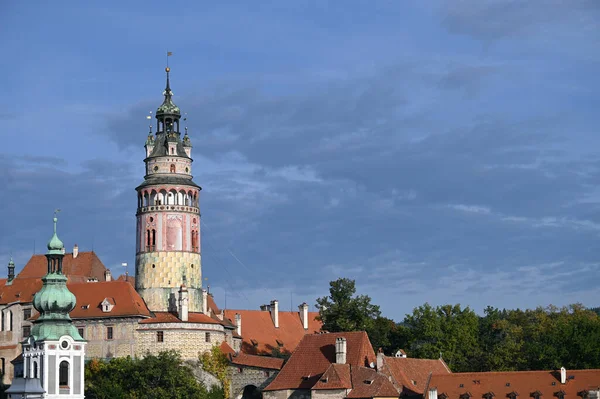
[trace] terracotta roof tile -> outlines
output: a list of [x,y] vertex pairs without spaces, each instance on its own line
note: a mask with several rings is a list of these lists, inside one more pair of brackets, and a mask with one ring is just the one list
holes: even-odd
[[235,354],[235,352],[234,350],[227,342],[223,341],[220,346],[220,349],[223,354],[227,355],[231,355]]
[[311,389],[336,359],[335,348],[336,337],[344,337],[347,341],[347,349],[346,364],[353,366],[366,366],[377,361],[366,332],[349,332],[347,333],[329,333],[305,335],[300,342],[278,375],[265,390],[297,389]]
[[8,345],[4,346],[0,346],[0,350],[14,349],[17,348],[18,345]]
[[351,371],[352,385],[352,389],[346,398],[398,398],[399,394],[390,381],[384,375],[377,373],[377,371],[373,369],[364,367],[353,367]]
[[131,285],[135,287],[135,277],[133,276],[127,275],[120,275],[117,279],[117,281],[126,281],[130,283]]
[[398,385],[402,385],[404,389],[418,394],[423,393],[431,373],[436,374],[447,374],[451,372],[441,358],[436,360],[426,359],[406,358],[384,357],[384,370],[389,372]]
[[352,379],[350,373],[350,364],[338,364],[332,363],[329,367],[322,375],[312,388],[314,390],[346,389],[352,389]]
[[469,392],[474,399],[482,398],[485,393],[493,392],[496,399],[503,399],[508,398],[510,393],[514,392],[518,394],[518,398],[529,399],[531,394],[537,390],[541,393],[543,399],[554,399],[557,392],[563,391],[566,398],[577,399],[579,392],[587,390],[595,390],[600,388],[600,370],[596,369],[589,370],[567,370],[567,384],[560,384],[560,371],[536,371],[502,372],[460,373],[440,374],[432,376],[428,389],[437,388],[438,397],[442,394],[446,395],[448,399],[460,399],[461,394]]
[[180,320],[177,315],[169,312],[153,312],[154,316],[144,320],[140,321],[140,324],[170,323],[193,323],[216,324],[223,324],[220,320],[210,317],[201,313],[194,313],[190,312],[188,315],[188,321],[186,322]]
[[207,306],[210,311],[212,311],[213,314],[216,315],[220,314],[221,312],[216,304],[212,295],[208,293],[207,298]]
[[[90,277],[95,278],[99,281],[104,281],[106,268],[93,250],[89,252],[79,252],[78,256],[74,259],[72,253],[65,254],[63,261],[63,273],[69,277],[69,281],[79,281],[84,282]],[[43,255],[33,255],[16,278],[40,278],[47,274],[47,258]]]
[[[70,314],[73,319],[118,317],[129,316],[142,316],[149,317],[150,313],[144,301],[129,283],[120,281],[76,283],[66,285],[69,289],[76,297],[76,306]],[[100,305],[106,298],[115,303],[110,312],[103,312]]]
[[[243,339],[242,346],[242,351],[251,354],[271,354],[273,349],[277,348],[283,353],[291,353],[296,347],[304,335],[308,334],[312,334],[321,330],[322,323],[316,320],[317,312],[309,312],[308,330],[304,330],[300,317],[299,312],[283,311],[279,311],[279,328],[275,328],[269,311],[255,310],[225,310],[224,315],[234,326],[235,314],[239,313],[241,317],[242,324],[241,333]],[[281,348],[277,341],[283,344]]]
[[282,368],[284,361],[283,359],[269,356],[263,356],[251,355],[240,352],[236,355],[231,357],[231,363],[237,365],[268,369],[279,370]]
[[41,279],[37,278],[17,278],[13,280],[11,285],[0,286],[0,304],[6,304],[14,302],[28,303],[32,302],[34,294],[40,290],[42,285]]

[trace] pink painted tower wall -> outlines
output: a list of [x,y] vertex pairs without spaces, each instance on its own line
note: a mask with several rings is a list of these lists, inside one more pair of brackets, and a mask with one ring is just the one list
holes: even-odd
[[201,187],[194,183],[192,174],[191,143],[186,129],[183,139],[179,130],[180,110],[172,101],[169,79],[169,70],[167,70],[167,86],[164,93],[166,99],[156,112],[156,134],[152,134],[152,125],[146,143],[146,172],[143,183],[137,187],[136,288],[152,311],[177,311],[176,301],[178,288],[184,283],[188,288],[189,312],[202,312],[202,285],[199,200]]

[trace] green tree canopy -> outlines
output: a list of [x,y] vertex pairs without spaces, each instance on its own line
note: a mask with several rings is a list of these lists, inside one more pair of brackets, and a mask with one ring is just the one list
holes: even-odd
[[206,388],[194,378],[191,370],[183,364],[179,355],[173,351],[167,351],[156,355],[148,355],[141,359],[128,357],[111,359],[110,361],[98,360],[92,360],[86,364],[85,372],[86,398],[93,399],[113,399],[117,398],[136,399],[146,398],[151,399],[167,398],[178,399],[190,398],[209,399],[222,397],[222,392],[208,392]]
[[341,278],[330,283],[330,296],[317,298],[317,307],[319,310],[319,318],[323,323],[323,330],[331,332],[343,332],[368,330],[372,328],[376,318],[380,316],[380,311],[379,306],[371,304],[371,298],[366,295],[361,295],[355,296],[356,290],[355,285],[355,281],[345,278]]

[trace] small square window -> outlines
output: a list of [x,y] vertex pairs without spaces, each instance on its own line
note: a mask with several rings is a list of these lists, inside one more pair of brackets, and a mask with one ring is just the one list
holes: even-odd
[[157,342],[164,342],[164,332],[162,331],[157,331]]
[[112,340],[113,338],[113,328],[112,326],[108,326],[107,329],[107,340]]
[[31,326],[23,326],[22,328],[23,338],[26,338],[30,336],[31,332]]
[[79,335],[83,338],[85,338],[84,334],[85,330],[85,328],[83,327],[78,327],[78,331]]
[[26,308],[24,309],[23,310],[23,318],[24,320],[28,320],[31,316],[31,308]]
[[210,333],[208,332],[206,332],[205,335],[205,342],[210,343],[211,341]]

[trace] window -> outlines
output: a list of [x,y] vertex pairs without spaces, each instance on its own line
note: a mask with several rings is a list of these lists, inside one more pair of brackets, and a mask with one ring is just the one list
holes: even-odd
[[5,358],[0,358],[0,364],[1,362],[0,367],[1,365],[0,375],[2,375],[2,377],[5,373]]
[[107,329],[107,340],[112,340],[113,338],[113,328],[112,326],[108,326]]
[[269,377],[270,376],[270,372],[268,371],[264,371],[264,375],[265,377]]
[[460,398],[461,399],[469,399],[471,398],[471,394],[469,392],[465,392],[467,393],[464,393],[459,396]]
[[69,382],[69,363],[66,361],[62,361],[59,366],[59,386],[63,387],[67,387]]
[[540,391],[534,391],[536,392],[532,392],[530,396],[534,399],[540,399],[542,395]]
[[583,390],[577,393],[577,395],[581,397],[583,399],[587,399],[589,395],[589,391],[585,390]]
[[205,335],[205,342],[210,343],[211,341],[210,332],[206,332]]
[[33,365],[33,378],[38,378],[38,366],[37,362],[34,362]]
[[23,319],[26,320],[30,318],[31,316],[31,308],[26,308],[24,309],[23,310]]
[[554,396],[559,399],[564,399],[565,397],[565,392],[561,390],[561,391],[556,392],[555,391]]
[[13,322],[12,311],[9,311],[8,314],[9,322],[9,326],[8,330],[11,331],[13,331]]
[[164,335],[163,331],[157,331],[157,342],[164,342]]
[[485,399],[493,399],[494,397],[495,396],[493,392],[488,392],[482,395],[484,396],[481,396]]
[[1,312],[1,325],[0,327],[1,331],[4,331],[5,327],[5,313],[3,312]]
[[[510,399],[517,399],[518,393],[514,391],[513,391],[506,396]],[[507,386],[511,385],[509,384],[511,383],[507,383]]]
[[448,399],[448,395],[446,393],[442,393],[439,395],[439,399]]
[[22,334],[23,338],[26,338],[30,336],[31,332],[31,326],[30,326],[27,325],[22,327]]
[[[170,173],[175,173],[176,169],[175,165],[173,164],[171,165],[170,166]],[[172,151],[174,150],[172,149],[171,149]]]
[[85,328],[83,327],[78,327],[78,331],[79,335],[83,338],[85,338],[84,336]]

